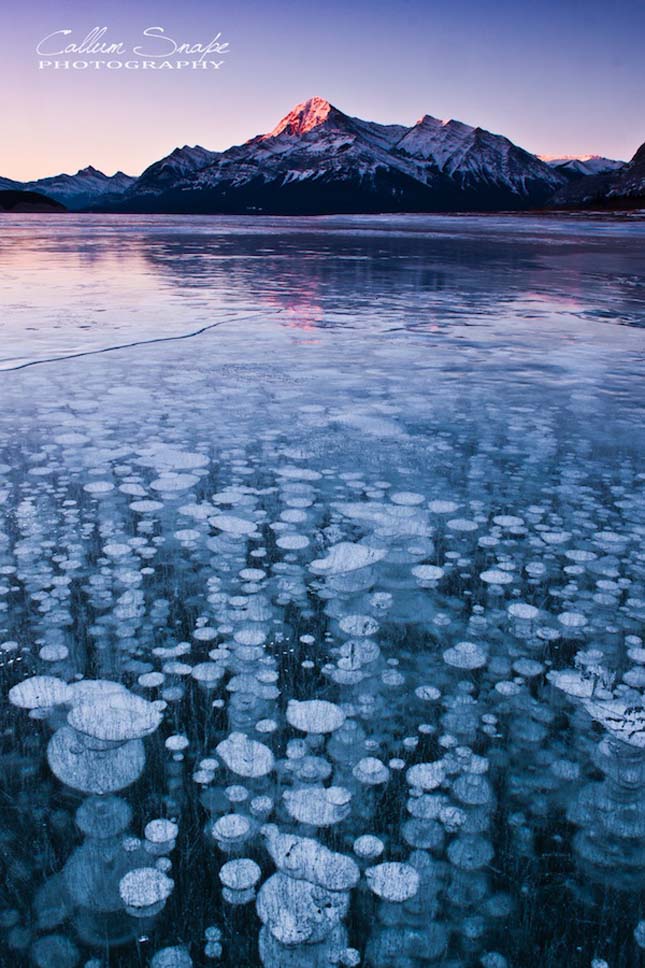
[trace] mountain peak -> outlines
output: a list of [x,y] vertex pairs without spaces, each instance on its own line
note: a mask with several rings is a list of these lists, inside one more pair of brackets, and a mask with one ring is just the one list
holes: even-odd
[[329,118],[340,113],[330,102],[320,96],[315,96],[295,106],[288,114],[284,116],[276,127],[262,138],[270,138],[275,137],[286,132],[291,135],[302,135],[325,123]]
[[439,119],[426,113],[416,121],[414,127],[419,128],[430,128],[434,129],[443,128],[447,128],[463,130],[473,130],[472,126],[463,123],[454,119]]

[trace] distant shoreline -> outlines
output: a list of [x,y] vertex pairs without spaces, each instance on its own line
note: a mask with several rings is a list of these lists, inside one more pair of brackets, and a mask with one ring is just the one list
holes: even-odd
[[549,220],[555,219],[621,221],[628,219],[637,221],[645,220],[645,199],[641,207],[628,208],[552,209],[503,210],[496,211],[460,210],[435,212],[335,212],[313,213],[243,212],[177,212],[170,211],[142,212],[82,210],[77,211],[51,207],[20,209],[0,209],[0,215],[45,215],[80,217],[93,217],[114,219],[131,218],[151,218],[160,217],[177,219],[188,218],[219,219],[229,220],[244,218],[251,220],[266,218],[277,219],[306,219],[359,218],[363,219],[402,218],[478,218],[482,219],[501,218],[515,219],[528,217]]

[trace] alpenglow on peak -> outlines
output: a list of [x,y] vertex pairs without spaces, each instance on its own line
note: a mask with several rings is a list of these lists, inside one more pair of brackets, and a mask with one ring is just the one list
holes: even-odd
[[295,106],[288,114],[284,116],[275,128],[263,137],[268,138],[275,137],[285,132],[294,135],[302,135],[326,122],[332,113],[340,113],[325,98],[315,96]]

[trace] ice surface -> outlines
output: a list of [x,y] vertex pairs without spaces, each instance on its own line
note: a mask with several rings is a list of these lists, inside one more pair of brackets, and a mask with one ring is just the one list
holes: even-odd
[[[53,237],[48,222],[37,217],[3,220],[2,406],[0,410],[0,633],[3,889],[0,911],[0,964],[185,965],[422,967],[429,964],[519,966],[534,955],[579,964],[638,964],[644,855],[645,523],[642,221],[525,218],[128,219],[66,218]],[[109,350],[145,338],[166,341]],[[17,363],[52,359],[11,373]]]

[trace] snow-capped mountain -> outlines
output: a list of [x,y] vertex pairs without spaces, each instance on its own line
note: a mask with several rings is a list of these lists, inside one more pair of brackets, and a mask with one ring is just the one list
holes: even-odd
[[70,210],[79,210],[94,204],[98,198],[118,197],[131,187],[137,179],[120,171],[112,176],[108,176],[90,165],[73,175],[65,174],[23,182],[0,178],[0,190],[24,190],[38,192],[61,203]]
[[299,213],[521,209],[544,202],[565,181],[564,176],[502,136],[455,121],[441,121],[426,115],[411,127],[379,124],[348,116],[324,99],[316,96],[294,107],[271,131],[217,154],[200,149],[180,148],[148,169],[118,200],[109,199],[111,207],[131,211],[242,212]]
[[213,163],[218,153],[206,149],[198,145],[192,147],[185,145],[175,149],[168,155],[146,168],[136,182],[136,189],[138,193],[159,193],[202,168]]
[[614,208],[629,207],[645,208],[645,143],[638,150],[630,162],[616,170],[578,179],[558,191],[552,200],[553,206],[582,207],[610,207]]
[[626,162],[597,155],[583,155],[577,156],[567,155],[559,157],[544,155],[539,155],[540,159],[563,174],[575,177],[602,174],[619,170],[625,166]]
[[532,155],[503,136],[454,120],[441,120],[426,114],[412,126],[378,124],[347,115],[323,98],[313,97],[290,110],[272,130],[222,152],[184,145],[148,167],[137,179],[120,172],[110,177],[90,166],[75,173],[23,182],[0,178],[0,190],[36,190],[74,210],[152,212],[319,214],[338,212],[401,212],[522,210],[548,203],[582,205],[605,198],[635,197],[644,192],[643,160],[637,155],[629,164],[595,155],[553,157]]
[[90,165],[73,175],[65,174],[44,178],[24,183],[23,189],[37,191],[64,204],[69,210],[78,210],[86,207],[105,195],[116,196],[123,194],[135,182],[135,178],[120,171],[112,176],[108,176]]

